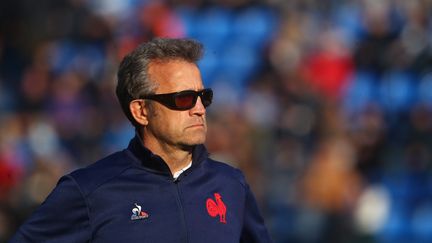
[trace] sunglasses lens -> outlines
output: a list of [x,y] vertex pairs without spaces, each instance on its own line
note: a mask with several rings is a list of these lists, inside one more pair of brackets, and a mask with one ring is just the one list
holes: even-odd
[[213,94],[212,90],[206,89],[208,90],[204,90],[202,96],[201,95],[203,105],[205,106],[203,107],[208,107],[212,102]]
[[182,109],[189,109],[193,107],[195,103],[196,99],[196,95],[192,94],[194,93],[191,93],[187,94],[181,94],[176,97],[175,98],[175,104],[177,108]]

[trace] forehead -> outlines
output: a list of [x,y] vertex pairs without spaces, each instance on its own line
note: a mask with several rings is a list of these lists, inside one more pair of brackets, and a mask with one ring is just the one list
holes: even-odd
[[170,60],[168,61],[152,61],[149,65],[148,72],[151,80],[157,84],[157,93],[162,93],[175,92],[183,90],[198,90],[203,88],[201,76],[199,69],[195,63],[188,62],[183,60]]

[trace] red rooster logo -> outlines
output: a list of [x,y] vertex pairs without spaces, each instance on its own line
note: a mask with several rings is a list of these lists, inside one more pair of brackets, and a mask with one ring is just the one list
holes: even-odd
[[222,223],[226,224],[226,206],[222,200],[222,198],[220,194],[218,193],[214,193],[215,198],[215,202],[212,198],[208,198],[206,202],[207,211],[211,217],[215,217],[219,215],[220,221]]

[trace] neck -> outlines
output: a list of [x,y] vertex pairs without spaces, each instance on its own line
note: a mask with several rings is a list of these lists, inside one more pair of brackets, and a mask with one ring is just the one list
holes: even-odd
[[192,153],[193,149],[192,147],[184,148],[180,148],[177,146],[165,144],[161,144],[160,142],[156,141],[155,142],[147,141],[144,138],[143,142],[144,146],[149,149],[153,153],[161,157],[167,164],[172,174],[182,169],[188,165],[192,160]]

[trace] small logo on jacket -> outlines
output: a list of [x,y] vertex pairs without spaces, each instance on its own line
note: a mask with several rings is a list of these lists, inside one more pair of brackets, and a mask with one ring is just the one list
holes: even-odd
[[206,202],[206,205],[208,213],[211,217],[214,217],[219,216],[219,221],[222,223],[226,224],[226,213],[227,209],[226,206],[222,200],[222,198],[220,194],[218,193],[214,193],[215,200],[211,199],[213,198],[208,198]]
[[135,206],[132,210],[131,220],[135,220],[148,218],[149,217],[148,213],[147,213],[143,211],[141,211],[141,206],[136,203],[135,202]]

